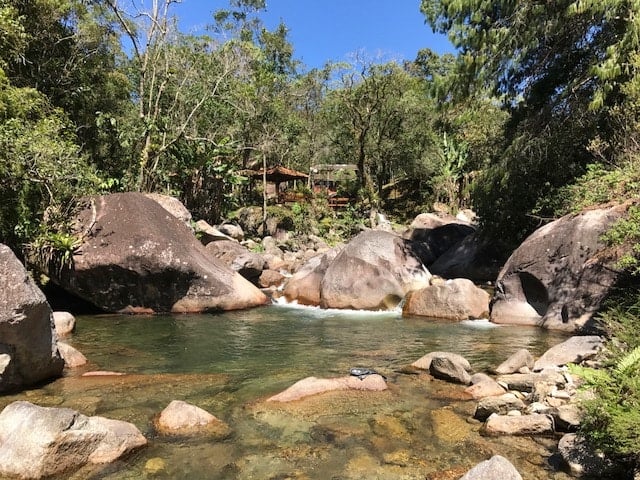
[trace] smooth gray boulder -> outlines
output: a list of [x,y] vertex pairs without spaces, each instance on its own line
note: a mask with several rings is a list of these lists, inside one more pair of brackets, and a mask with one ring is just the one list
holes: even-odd
[[603,339],[599,336],[574,336],[546,351],[535,363],[533,367],[533,371],[538,371],[548,368],[554,368],[563,366],[569,363],[580,363],[584,361],[595,357],[603,345]]
[[471,366],[467,359],[460,355],[455,353],[447,352],[435,351],[427,354],[422,357],[411,364],[413,367],[424,370],[429,370],[431,365],[432,360],[437,357],[441,357],[450,359],[453,362],[463,366],[466,371],[471,371]]
[[460,278],[449,280],[440,284],[432,284],[421,289],[412,291],[407,294],[403,307],[403,315],[408,316],[412,315],[456,321],[484,318],[488,317],[490,296],[488,292],[476,286],[471,280]]
[[25,479],[37,479],[77,470],[87,464],[99,464],[112,462],[147,444],[147,440],[135,426],[126,422],[99,417],[88,417],[70,409],[41,407],[24,401],[10,403],[0,414],[0,474]]
[[534,358],[530,352],[526,349],[520,349],[513,354],[506,360],[493,370],[498,374],[510,374],[519,372],[524,368],[531,370],[534,365]]
[[522,477],[514,466],[505,458],[499,455],[495,455],[490,459],[480,463],[467,472],[460,480],[522,480]]
[[283,293],[286,299],[291,302],[294,301],[302,305],[306,305],[319,306],[321,301],[321,284],[325,274],[329,266],[338,255],[343,247],[339,246],[331,249],[322,254],[309,259],[293,276],[286,281]]
[[540,228],[531,235],[515,250],[502,269],[496,283],[496,290],[492,304],[491,319],[494,323],[531,325],[572,332],[582,331],[593,326],[590,321],[604,299],[615,285],[621,272],[615,265],[621,252],[607,251],[602,236],[615,222],[624,216],[631,203],[586,211],[577,214],[567,215]]
[[429,369],[430,374],[436,378],[465,385],[469,385],[471,382],[471,375],[466,370],[464,364],[454,361],[450,358],[444,357],[434,357],[431,361]]
[[489,416],[482,428],[481,433],[488,436],[511,435],[518,436],[541,435],[550,435],[554,433],[554,424],[553,419],[550,415],[539,414],[519,415],[515,416],[507,415],[494,415]]
[[8,246],[0,244],[0,309],[0,392],[11,391],[61,375],[64,365],[56,344],[57,339],[51,309],[42,291],[38,288],[21,263]]
[[361,233],[349,242],[329,265],[321,282],[321,307],[326,308],[360,309],[365,310],[388,310],[396,307],[408,292],[428,285],[430,274],[416,253],[417,246],[413,243],[389,232],[369,230]]

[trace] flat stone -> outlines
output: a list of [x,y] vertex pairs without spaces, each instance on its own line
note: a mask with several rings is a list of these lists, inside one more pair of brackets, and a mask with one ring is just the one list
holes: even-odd
[[554,431],[553,420],[550,416],[538,414],[515,416],[499,415],[493,415],[488,418],[481,431],[482,434],[491,436],[506,435],[522,436],[529,435],[551,435]]
[[536,361],[533,368],[534,371],[539,371],[551,367],[563,366],[572,363],[579,363],[594,358],[603,345],[603,339],[599,336],[574,336],[546,351],[541,358]]
[[308,377],[297,382],[284,391],[267,399],[267,401],[280,402],[290,402],[296,400],[330,391],[341,390],[378,391],[382,391],[387,389],[387,385],[383,377],[377,374],[365,376],[361,381],[358,377],[352,376],[325,379],[313,377]]
[[611,463],[602,453],[595,450],[584,438],[573,433],[568,433],[561,438],[558,444],[558,451],[563,460],[570,469],[571,473],[576,477],[587,476],[594,478],[599,478],[611,467]]
[[87,358],[80,352],[76,349],[70,345],[61,341],[57,342],[58,349],[65,363],[65,366],[69,368],[76,368],[83,365],[87,364]]
[[513,410],[521,410],[525,408],[524,402],[511,393],[507,393],[500,396],[494,396],[481,399],[478,403],[473,417],[478,420],[483,421],[493,414],[504,415]]

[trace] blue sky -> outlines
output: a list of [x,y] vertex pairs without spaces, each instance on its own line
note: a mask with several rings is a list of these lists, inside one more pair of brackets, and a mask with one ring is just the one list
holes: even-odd
[[[439,54],[454,52],[453,47],[445,36],[432,33],[431,27],[424,23],[424,17],[419,10],[420,0],[267,0],[267,12],[260,16],[268,28],[272,29],[282,20],[289,29],[289,39],[295,47],[294,56],[309,68],[322,67],[327,60],[348,61],[354,52],[363,52],[368,60],[413,60],[420,48],[430,48]],[[176,11],[183,29],[192,32],[197,32],[205,25],[212,22],[212,11],[229,7],[226,0],[184,0]]]

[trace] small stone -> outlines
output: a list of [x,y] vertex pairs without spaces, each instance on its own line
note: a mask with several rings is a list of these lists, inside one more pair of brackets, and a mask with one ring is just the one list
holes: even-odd
[[156,474],[166,469],[166,463],[163,459],[158,457],[155,457],[148,460],[145,464],[144,469],[146,473],[152,474]]

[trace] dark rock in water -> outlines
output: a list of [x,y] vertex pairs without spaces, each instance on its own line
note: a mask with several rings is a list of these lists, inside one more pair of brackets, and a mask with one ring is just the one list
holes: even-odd
[[369,368],[361,367],[355,367],[350,369],[350,375],[353,376],[357,377],[361,380],[363,380],[366,376],[373,375],[378,375],[382,376],[382,378],[386,380],[386,376],[382,375],[375,370]]
[[21,263],[7,246],[0,244],[0,308],[0,393],[17,389],[61,375],[64,363],[56,346],[56,337],[52,312],[43,293],[37,287]]
[[212,257],[187,226],[154,201],[141,194],[123,193],[90,198],[76,220],[78,237],[82,239],[82,244],[73,256],[72,267],[48,272],[52,279],[67,290],[106,311],[128,313],[143,313],[166,312],[184,313],[239,309],[265,304],[269,301],[262,292],[239,275]]
[[430,275],[415,252],[413,243],[389,232],[369,230],[361,233],[347,244],[327,268],[321,283],[321,306],[325,308],[341,308],[371,310],[382,310],[391,309],[398,305],[409,291],[427,285]]
[[599,478],[612,471],[612,462],[594,448],[585,438],[573,433],[570,433],[563,436],[560,440],[558,446],[558,450],[561,457],[566,464],[570,469],[573,475],[578,476],[587,476],[591,478]]
[[432,274],[448,278],[467,278],[475,282],[490,281],[495,281],[507,256],[493,244],[481,238],[477,232],[464,237],[461,241],[454,245],[436,259],[429,267]]
[[431,362],[429,372],[436,378],[465,385],[469,385],[471,382],[471,377],[462,364],[454,362],[450,358],[442,357],[434,357]]
[[586,211],[576,215],[568,215],[548,224],[534,232],[510,257],[498,277],[492,306],[491,319],[494,323],[533,325],[568,331],[577,331],[593,327],[589,321],[618,279],[620,272],[615,266],[620,253],[606,249],[602,236],[618,219],[622,218],[630,204]]

